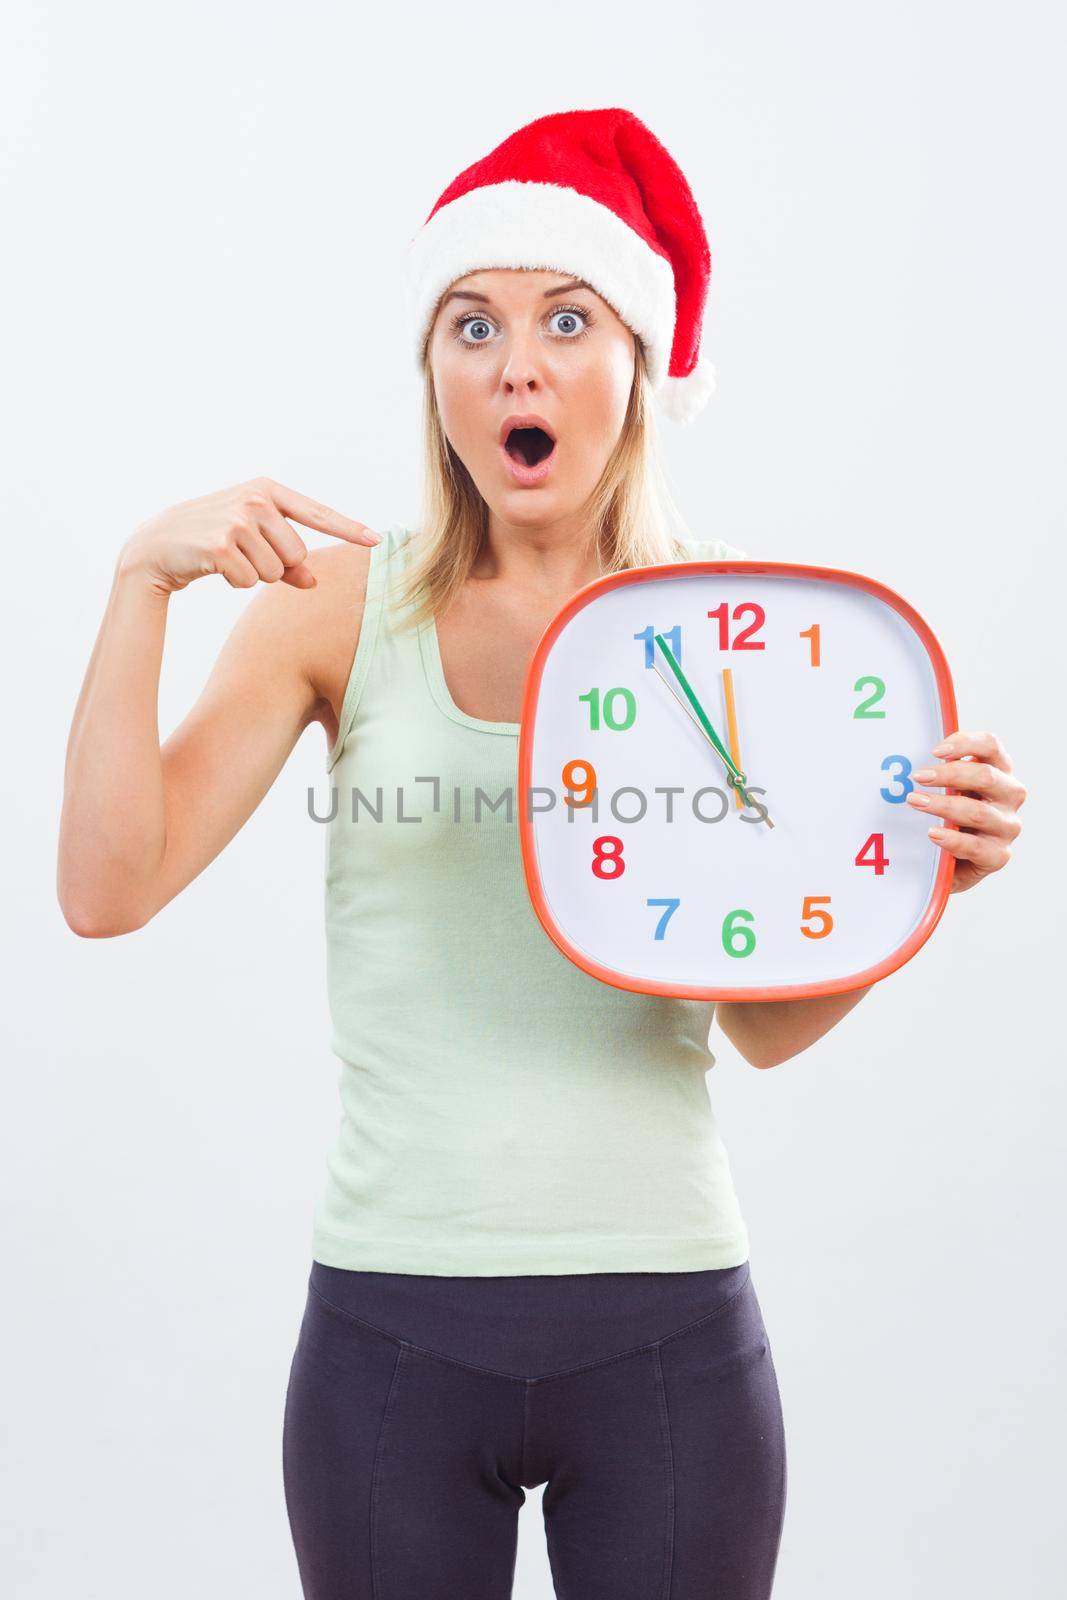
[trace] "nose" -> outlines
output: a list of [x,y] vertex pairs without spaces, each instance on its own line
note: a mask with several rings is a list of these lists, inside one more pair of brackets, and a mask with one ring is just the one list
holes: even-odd
[[536,334],[528,331],[519,331],[512,335],[502,371],[502,383],[506,392],[524,394],[536,390],[541,380],[540,365],[541,354],[536,341]]

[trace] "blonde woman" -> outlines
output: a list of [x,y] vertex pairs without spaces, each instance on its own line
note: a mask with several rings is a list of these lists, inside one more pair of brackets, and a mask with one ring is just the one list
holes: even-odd
[[[863,992],[779,1004],[719,1005],[640,994],[600,983],[567,960],[540,928],[525,889],[517,835],[517,742],[524,675],[540,634],[573,592],[604,572],[655,562],[741,555],[719,540],[696,542],[682,529],[656,463],[653,398],[676,420],[694,417],[712,388],[699,342],[710,264],[702,222],[681,170],[637,117],[615,109],[555,114],[524,127],[450,184],[412,244],[409,283],[415,351],[426,381],[427,500],[418,531],[395,524],[384,535],[267,478],[170,508],[138,529],[124,547],[72,730],[60,855],[59,896],[72,929],[95,937],[139,929],[211,861],[251,814],[310,721],[323,724],[334,799],[327,859],[328,982],[343,1115],[314,1216],[313,1261],[286,1401],[282,1468],[300,1579],[310,1600],[504,1600],[512,1591],[519,1505],[539,1484],[556,1593],[585,1600],[760,1600],[771,1593],[785,1504],[786,1462],[780,1395],[748,1258],[748,1237],[706,1088],[712,1015],[753,1065],[767,1068],[813,1043],[861,999]],[[963,827],[942,837],[964,889],[1007,860],[1024,792],[994,736],[956,734],[925,781],[972,790],[934,808]],[[169,598],[207,573],[259,591],[241,616],[196,707],[160,750],[155,695]],[[336,537],[310,554],[293,523]],[[139,804],[110,802],[117,767]]]

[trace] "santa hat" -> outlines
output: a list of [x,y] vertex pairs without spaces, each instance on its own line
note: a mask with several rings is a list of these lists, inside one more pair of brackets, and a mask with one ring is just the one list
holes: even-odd
[[622,108],[551,113],[524,126],[463,172],[445,189],[409,246],[407,288],[409,313],[420,363],[440,297],[454,281],[474,271],[497,268],[526,268],[566,272],[589,283],[644,343],[651,388],[658,393],[666,416],[687,423],[700,412],[715,388],[714,368],[700,353],[701,326],[710,277],[710,253],[701,217],[686,179],[671,155],[638,117]]

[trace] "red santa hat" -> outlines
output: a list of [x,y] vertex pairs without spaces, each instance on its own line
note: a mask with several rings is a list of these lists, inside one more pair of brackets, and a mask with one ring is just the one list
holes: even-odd
[[407,303],[420,363],[440,297],[454,281],[474,271],[497,268],[551,269],[585,279],[644,343],[651,387],[659,394],[664,413],[676,422],[689,422],[701,411],[715,388],[714,368],[700,353],[701,328],[711,269],[708,243],[697,205],[684,175],[667,150],[637,116],[621,107],[552,113],[523,126],[453,180],[439,198],[408,250]]

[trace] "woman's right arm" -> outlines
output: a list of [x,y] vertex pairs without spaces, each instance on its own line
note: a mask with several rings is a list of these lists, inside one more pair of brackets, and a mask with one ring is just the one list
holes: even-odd
[[[218,855],[266,794],[305,727],[313,720],[336,721],[323,684],[341,681],[329,651],[354,645],[374,533],[363,525],[264,477],[170,508],[137,529],[118,555],[109,598],[76,706],[67,747],[56,890],[67,925],[83,936],[108,937],[140,928]],[[195,579],[212,573],[222,574],[233,587],[262,587],[238,618],[194,707],[161,748],[158,733],[158,689],[168,606],[172,595]],[[346,541],[309,554],[287,516]]]

